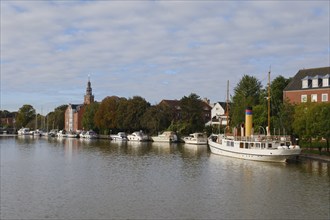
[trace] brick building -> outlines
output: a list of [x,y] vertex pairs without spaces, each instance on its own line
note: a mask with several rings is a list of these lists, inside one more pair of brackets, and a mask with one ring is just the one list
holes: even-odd
[[86,94],[84,96],[84,103],[82,104],[69,104],[65,112],[65,126],[64,126],[66,131],[72,131],[83,130],[82,119],[85,109],[86,106],[94,102],[94,96],[92,93],[91,83],[89,79],[88,81],[86,90]]
[[284,100],[287,99],[292,103],[297,103],[297,104],[309,101],[314,102],[329,102],[330,94],[330,67],[321,67],[323,68],[302,69],[298,71],[291,81],[286,87],[283,92],[283,96]]

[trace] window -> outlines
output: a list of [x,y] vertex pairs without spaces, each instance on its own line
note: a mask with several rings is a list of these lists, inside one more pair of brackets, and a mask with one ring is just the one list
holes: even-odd
[[311,97],[311,102],[317,102],[317,94],[312,94]]
[[314,78],[312,81],[312,87],[314,88],[318,87],[318,78]]
[[308,88],[308,80],[306,79],[305,78],[302,82],[302,88]]
[[301,95],[301,102],[307,102],[307,95]]
[[328,100],[328,94],[322,94],[322,102],[327,102]]

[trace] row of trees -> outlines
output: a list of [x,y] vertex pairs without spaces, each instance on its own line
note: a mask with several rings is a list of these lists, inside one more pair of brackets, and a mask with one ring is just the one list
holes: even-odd
[[124,98],[120,98],[115,96],[107,97],[100,103],[93,103],[87,106],[83,118],[83,128],[92,129],[104,134],[121,131],[132,132],[139,130],[143,130],[151,134],[166,130],[171,130],[176,131],[182,134],[187,134],[198,131],[203,131],[204,125],[202,102],[203,102],[198,95],[192,93],[188,97],[184,96],[180,101],[180,114],[177,118],[177,111],[173,107],[163,103],[157,105],[151,106],[144,98],[137,96],[128,99]]
[[[176,110],[165,104],[151,105],[144,98],[137,96],[127,99],[114,96],[107,97],[99,103],[96,102],[86,106],[82,121],[84,129],[92,129],[104,134],[114,133],[121,131],[132,132],[138,130],[143,130],[151,134],[166,130],[178,131],[181,135],[199,131],[214,132],[219,129],[210,127],[205,128],[204,123],[202,101],[198,95],[193,93],[188,96],[184,96],[180,101],[180,109],[179,116]],[[290,104],[287,100],[283,100],[283,90],[291,80],[280,76],[273,80],[270,86],[271,96],[271,132],[277,134],[293,134],[301,139],[308,140],[308,141],[325,139],[329,150],[330,128],[330,103],[308,103],[296,105]],[[230,127],[239,127],[244,120],[245,116],[245,109],[248,105],[253,107],[253,119],[255,131],[261,133],[267,125],[267,93],[268,87],[263,88],[262,84],[259,80],[252,76],[244,75],[234,89],[234,93],[231,97],[230,114]],[[38,126],[44,129],[49,128],[63,129],[64,125],[64,112],[68,105],[61,105],[45,116],[39,115],[31,105],[23,105],[19,110],[16,117],[16,128],[27,127],[34,128]],[[2,111],[2,114],[10,112]]]
[[56,108],[45,116],[36,113],[36,111],[32,105],[26,104],[19,109],[17,113],[13,113],[13,112],[9,114],[9,112],[5,110],[1,112],[1,118],[14,117],[15,117],[15,119],[14,128],[18,129],[22,127],[26,127],[30,128],[46,130],[55,129],[63,129],[64,125],[64,113],[67,107],[67,105],[62,105]]

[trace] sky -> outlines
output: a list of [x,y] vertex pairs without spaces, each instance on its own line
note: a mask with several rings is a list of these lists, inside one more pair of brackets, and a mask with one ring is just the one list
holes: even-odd
[[108,96],[116,96],[128,98],[140,96],[153,105],[164,99],[180,99],[193,93],[203,98],[208,98],[211,103],[226,100],[227,80],[229,80],[229,91],[233,95],[233,89],[244,75],[254,76],[266,86],[268,74],[271,69],[271,80],[281,75],[287,78],[292,77],[301,69],[330,66],[330,1],[188,1],[27,1],[1,0],[1,91],[0,110],[17,111],[25,104],[31,104],[38,113],[46,113],[63,104],[82,104],[89,76],[96,101],[101,101]]

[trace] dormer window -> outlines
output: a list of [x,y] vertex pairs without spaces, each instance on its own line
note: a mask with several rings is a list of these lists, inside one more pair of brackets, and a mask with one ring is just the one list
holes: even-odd
[[317,87],[321,86],[322,82],[322,80],[320,76],[316,75],[317,76],[313,77],[312,82],[312,86],[313,88],[317,88]]
[[302,79],[302,88],[309,88],[311,84],[312,79],[311,81],[310,77],[306,76],[306,77]]
[[326,74],[326,75],[321,78],[323,78],[322,81],[322,86],[324,87],[328,87],[329,85],[329,81],[330,75],[328,74]]

